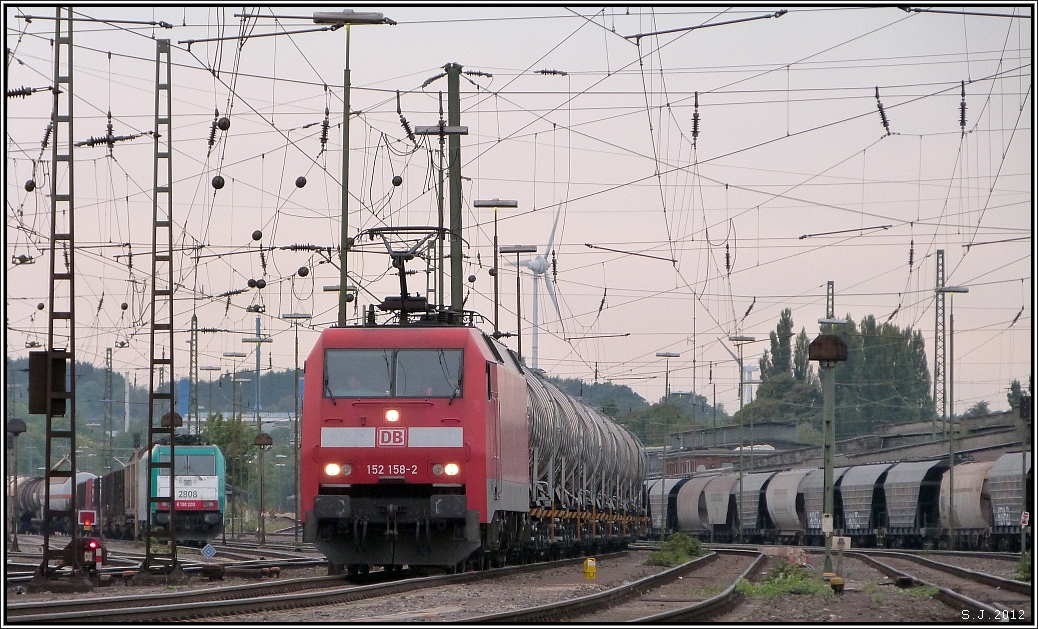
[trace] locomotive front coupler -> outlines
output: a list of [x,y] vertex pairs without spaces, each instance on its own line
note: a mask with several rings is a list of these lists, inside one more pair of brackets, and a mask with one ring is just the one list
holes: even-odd
[[[367,518],[353,518],[353,533],[354,551],[359,552],[366,541],[367,523]],[[362,526],[362,531],[358,532],[358,527]]]
[[386,528],[384,535],[388,538],[397,539],[399,535],[397,527],[397,517],[399,509],[396,504],[391,503],[385,507],[386,523]]

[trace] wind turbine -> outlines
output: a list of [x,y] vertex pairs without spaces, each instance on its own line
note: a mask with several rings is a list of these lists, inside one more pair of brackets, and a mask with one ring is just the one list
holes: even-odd
[[533,287],[532,348],[532,368],[538,369],[538,335],[539,329],[538,318],[539,314],[538,299],[539,291],[538,280],[543,278],[546,287],[562,326],[561,311],[557,299],[551,275],[547,272],[551,265],[547,256],[552,252],[554,238],[561,213],[561,205],[557,210],[551,233],[543,253],[527,260],[521,261],[520,265],[528,268],[532,274]]

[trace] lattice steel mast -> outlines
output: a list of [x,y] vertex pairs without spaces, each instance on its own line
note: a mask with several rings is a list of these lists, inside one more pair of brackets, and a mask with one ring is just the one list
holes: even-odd
[[[174,376],[173,313],[174,301],[173,248],[171,136],[171,81],[170,40],[160,39],[156,41],[156,89],[155,93],[152,252],[151,278],[152,276],[148,424],[148,478],[158,480],[149,483],[148,512],[145,529],[146,551],[143,566],[145,573],[158,564],[172,573],[177,567],[177,548],[175,532],[176,511],[175,498],[175,444],[173,438],[179,417],[174,412]],[[154,530],[151,514],[153,508],[163,503],[168,504],[169,522],[168,531]],[[158,436],[167,436],[169,445],[169,458],[164,461],[157,460],[154,451]],[[168,387],[155,380],[168,364],[170,377]],[[168,552],[157,553],[153,547],[156,541],[169,541]],[[164,484],[161,475],[169,480]]]
[[[76,446],[75,423],[76,414],[75,339],[75,278],[73,119],[73,19],[71,6],[56,9],[54,48],[54,81],[51,124],[52,132],[52,166],[50,186],[51,218],[47,350],[30,353],[30,373],[46,377],[40,388],[46,394],[37,398],[46,417],[43,517],[43,558],[35,576],[45,578],[52,574],[50,559],[63,558],[63,550],[53,550],[50,545],[51,533],[59,518],[68,518],[71,533],[70,546],[78,548],[76,506]],[[51,490],[53,480],[71,485],[68,509],[51,509]],[[78,551],[71,554],[73,574],[78,573],[82,558]],[[65,268],[59,271],[59,245]],[[33,353],[37,368],[33,370]],[[66,391],[66,375],[69,385]]]
[[932,438],[936,438],[936,425],[937,417],[943,418],[944,424],[943,430],[948,434],[946,396],[946,365],[945,322],[945,294],[942,290],[945,285],[945,273],[944,250],[939,249],[936,254],[935,321],[935,335],[934,346],[935,350],[934,363],[934,405],[935,415],[932,421]]

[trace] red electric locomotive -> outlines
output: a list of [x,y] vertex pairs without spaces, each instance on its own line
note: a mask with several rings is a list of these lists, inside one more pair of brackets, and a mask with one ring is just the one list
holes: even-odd
[[304,537],[328,557],[334,574],[344,566],[353,574],[374,565],[458,567],[471,560],[481,565],[622,546],[639,534],[644,520],[640,497],[645,468],[641,444],[626,430],[555,388],[524,366],[503,346],[470,325],[416,325],[337,327],[325,330],[306,361],[301,449]]
[[370,565],[456,565],[481,546],[480,524],[490,522],[496,512],[526,512],[530,506],[526,380],[512,361],[501,361],[497,345],[472,327],[440,327],[387,326],[325,329],[306,362],[302,434],[302,504],[306,506],[305,537],[329,557],[330,562],[357,568]]

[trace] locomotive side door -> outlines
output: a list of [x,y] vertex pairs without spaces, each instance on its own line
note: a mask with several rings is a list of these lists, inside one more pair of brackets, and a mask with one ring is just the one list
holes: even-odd
[[[487,360],[486,367],[487,401],[487,447],[488,459],[487,463],[488,485],[488,493],[492,491],[491,500],[498,501],[501,497],[501,479],[502,473],[501,446],[500,403],[498,380],[498,365]],[[488,519],[493,515],[488,512]]]

